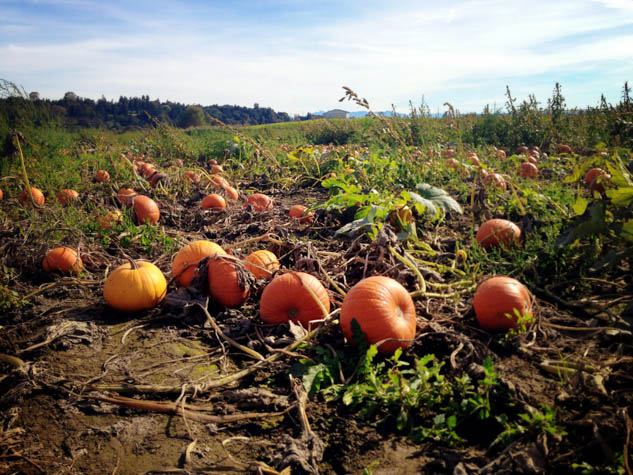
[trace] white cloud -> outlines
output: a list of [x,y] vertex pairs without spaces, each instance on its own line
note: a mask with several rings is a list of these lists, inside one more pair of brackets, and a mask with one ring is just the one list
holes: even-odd
[[[633,23],[633,12],[604,8],[625,2],[617,0],[562,0],[552,3],[544,1],[467,0],[450,2],[445,6],[414,1],[407,4],[386,3],[361,16],[280,27],[250,18],[236,24],[218,17],[216,29],[210,19],[203,26],[185,18],[147,15],[142,26],[114,34],[104,31],[91,38],[68,41],[26,41],[0,42],[0,55],[3,59],[0,75],[49,97],[60,97],[70,89],[81,96],[117,98],[121,95],[158,97],[187,103],[251,105],[255,102],[283,111],[298,113],[349,105],[337,103],[343,84],[353,88],[378,110],[389,109],[394,101],[399,109],[407,109],[408,99],[415,101],[424,94],[434,108],[453,98],[445,96],[458,92],[462,102],[453,104],[463,110],[479,110],[497,97],[503,104],[504,84],[531,92],[550,94],[554,83],[576,71],[583,74],[593,71],[595,88],[611,88],[615,76],[621,75],[620,83],[633,77],[630,53],[633,42],[632,34],[603,34]],[[124,19],[125,12],[113,7],[109,15]],[[482,91],[488,89],[481,97],[468,97],[468,90]],[[584,91],[592,100],[605,90]],[[532,90],[524,78],[533,81],[536,76],[540,83]],[[587,105],[585,96],[576,105]]]

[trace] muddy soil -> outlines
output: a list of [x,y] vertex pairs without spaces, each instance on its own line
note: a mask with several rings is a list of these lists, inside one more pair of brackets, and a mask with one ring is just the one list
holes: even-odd
[[[415,343],[404,353],[407,359],[432,353],[445,364],[446,375],[475,374],[487,355],[491,357],[505,396],[497,402],[508,413],[521,413],[546,406],[554,408],[565,433],[526,432],[507,445],[490,445],[503,428],[498,420],[467,419],[459,429],[462,442],[453,445],[437,441],[414,442],[390,425],[362,419],[340,403],[304,399],[288,369],[310,350],[287,348],[303,334],[290,325],[273,328],[258,320],[258,299],[266,282],[257,282],[246,304],[238,310],[221,309],[201,293],[169,287],[168,298],[156,309],[126,316],[107,307],[102,298],[102,280],[108,267],[121,264],[121,235],[103,246],[85,238],[81,243],[88,270],[82,284],[48,285],[69,279],[44,274],[40,266],[43,250],[41,243],[24,241],[15,230],[21,225],[4,222],[1,264],[17,270],[19,277],[8,286],[22,296],[34,294],[25,306],[6,310],[0,318],[1,388],[0,473],[73,473],[116,474],[163,473],[363,473],[385,474],[432,473],[580,473],[573,464],[608,465],[631,449],[633,369],[632,335],[605,316],[588,319],[586,313],[544,293],[536,296],[538,322],[524,335],[508,341],[478,329],[472,309],[472,297],[415,299],[420,327]],[[417,277],[388,253],[384,243],[332,234],[348,218],[319,212],[314,223],[301,225],[285,216],[290,205],[299,202],[310,205],[327,199],[318,187],[282,192],[257,182],[242,184],[242,190],[255,186],[273,196],[277,205],[271,213],[253,213],[237,203],[224,212],[204,212],[198,209],[199,195],[178,203],[160,202],[165,233],[186,242],[204,238],[226,246],[246,242],[230,250],[239,257],[265,247],[279,255],[282,267],[313,273],[325,281],[324,274],[346,290],[364,276],[380,274],[395,278],[416,291]],[[450,267],[456,241],[467,242],[457,216],[452,225],[423,232],[438,252],[431,260]],[[215,384],[254,364],[252,357],[228,344],[209,323],[201,306],[206,307],[225,335],[267,357],[275,354],[279,357],[238,378]],[[131,257],[151,259],[169,276],[171,255],[145,251],[134,241],[125,250]],[[630,275],[613,283],[597,284],[596,293],[608,298],[632,293]],[[319,334],[311,344],[345,348],[342,333],[334,326]],[[444,282],[450,277],[437,269],[424,276],[430,281]],[[562,372],[543,363],[547,360],[568,362]],[[334,309],[343,298],[328,285]]]

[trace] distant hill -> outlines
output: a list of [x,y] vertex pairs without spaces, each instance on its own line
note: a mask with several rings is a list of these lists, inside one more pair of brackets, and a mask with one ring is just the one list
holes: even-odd
[[[360,118],[364,117],[368,115],[368,111],[355,111],[350,113],[350,118]],[[376,115],[381,115],[387,117],[391,117],[394,113],[390,110],[388,111],[376,111]],[[326,111],[321,110],[316,112],[311,113],[311,115],[316,116],[322,116]],[[397,113],[397,116],[402,117],[406,117],[410,115],[407,113]],[[431,114],[432,117],[437,117],[441,116],[441,114]]]

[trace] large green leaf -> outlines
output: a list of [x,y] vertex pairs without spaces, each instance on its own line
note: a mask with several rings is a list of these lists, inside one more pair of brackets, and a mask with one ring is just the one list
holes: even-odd
[[440,209],[446,212],[453,211],[462,214],[463,210],[457,201],[453,198],[444,190],[425,183],[416,184],[417,193],[409,191],[412,202],[420,204],[437,215],[438,209]]
[[606,215],[606,207],[604,201],[595,201],[567,232],[557,241],[557,245],[562,246],[572,243],[578,240],[594,234],[607,234],[609,229],[605,219]]
[[567,184],[572,183],[577,181],[584,176],[587,171],[596,162],[597,158],[596,157],[592,157],[582,162],[575,165],[573,169],[571,174],[567,176],[563,179],[563,183]]
[[633,187],[622,187],[620,188],[610,189],[606,191],[607,196],[610,198],[613,204],[619,207],[627,207],[633,204]]

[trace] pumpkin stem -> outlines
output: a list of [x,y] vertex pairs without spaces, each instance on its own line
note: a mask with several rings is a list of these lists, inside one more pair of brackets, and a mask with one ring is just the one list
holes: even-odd
[[124,256],[128,261],[129,262],[132,269],[134,270],[138,270],[138,266],[133,259],[129,256],[125,254],[124,255]]

